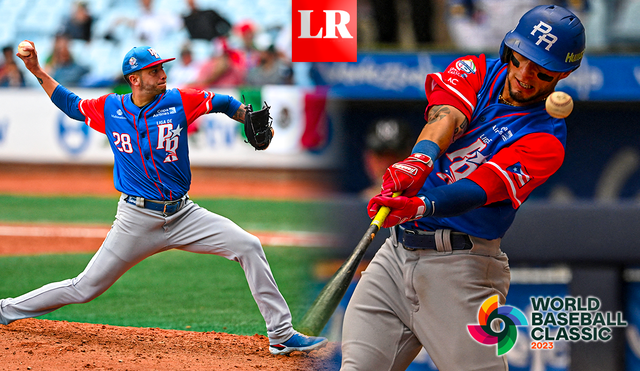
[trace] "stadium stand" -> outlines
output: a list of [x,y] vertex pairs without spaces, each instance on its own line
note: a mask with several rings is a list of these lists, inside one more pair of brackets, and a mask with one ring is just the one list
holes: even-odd
[[[73,40],[70,47],[73,56],[79,64],[89,68],[90,72],[82,82],[83,86],[92,87],[108,86],[112,80],[120,77],[121,58],[132,46],[142,44],[133,35],[132,29],[122,24],[116,25],[116,21],[124,16],[133,17],[140,13],[140,8],[135,0],[84,0],[94,20],[92,28],[93,38],[90,42]],[[64,21],[71,13],[77,0],[32,0],[26,1],[0,0],[0,13],[2,17],[0,24],[0,46],[10,45],[16,47],[21,40],[28,39],[36,43],[42,64],[51,52],[55,36]],[[198,0],[197,5],[203,9],[214,9],[233,24],[245,19],[251,19],[264,30],[272,30],[285,27],[291,20],[291,2],[287,0]],[[189,38],[185,28],[179,32],[173,33],[159,45],[151,45],[163,56],[178,56],[181,47]],[[154,8],[180,15],[186,14],[188,10],[186,1],[178,0],[154,0]],[[195,59],[203,59],[209,56],[212,50],[211,42],[199,40],[191,40]],[[36,86],[37,82],[31,78],[26,81],[28,86]]]

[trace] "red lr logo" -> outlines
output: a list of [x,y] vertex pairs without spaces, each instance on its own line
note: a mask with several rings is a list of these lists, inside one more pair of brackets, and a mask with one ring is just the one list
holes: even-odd
[[357,62],[357,0],[292,0],[292,62]]

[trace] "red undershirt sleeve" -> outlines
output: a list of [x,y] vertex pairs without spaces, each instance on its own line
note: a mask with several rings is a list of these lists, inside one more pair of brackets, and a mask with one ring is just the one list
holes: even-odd
[[107,95],[94,99],[83,99],[79,102],[78,107],[80,111],[85,117],[85,123],[93,129],[101,133],[105,134],[105,121],[104,110],[106,99],[109,96]]

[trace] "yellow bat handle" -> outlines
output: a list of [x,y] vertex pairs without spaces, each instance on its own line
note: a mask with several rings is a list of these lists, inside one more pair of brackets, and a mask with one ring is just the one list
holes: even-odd
[[[384,221],[389,214],[391,209],[385,206],[382,206],[374,218],[370,225],[376,225],[380,229]],[[402,193],[400,192],[396,192],[394,193],[393,193],[392,197],[396,197],[400,195]]]

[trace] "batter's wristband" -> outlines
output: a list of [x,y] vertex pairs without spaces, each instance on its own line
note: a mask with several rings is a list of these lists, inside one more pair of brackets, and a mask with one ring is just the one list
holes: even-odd
[[419,198],[422,199],[425,204],[426,209],[422,216],[423,217],[429,217],[434,215],[435,211],[435,202],[434,202],[425,196],[423,195],[418,195]]
[[412,153],[421,153],[430,157],[434,162],[440,154],[440,147],[434,142],[426,139],[418,142],[413,148]]

